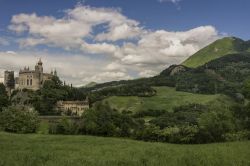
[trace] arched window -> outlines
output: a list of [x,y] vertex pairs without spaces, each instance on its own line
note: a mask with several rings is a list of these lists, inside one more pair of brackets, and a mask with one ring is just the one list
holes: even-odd
[[32,87],[32,79],[30,79],[30,84]]
[[29,79],[27,79],[27,85],[29,85]]

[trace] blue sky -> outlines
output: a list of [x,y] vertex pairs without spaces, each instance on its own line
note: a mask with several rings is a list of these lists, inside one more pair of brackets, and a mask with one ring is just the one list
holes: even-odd
[[[248,40],[250,36],[249,30],[250,24],[249,18],[250,14],[250,1],[246,0],[182,0],[176,5],[170,2],[163,2],[161,3],[157,0],[86,0],[84,4],[99,7],[110,7],[121,8],[123,13],[130,18],[138,20],[146,27],[152,29],[165,29],[174,31],[191,29],[192,28],[203,25],[214,25],[220,32],[224,32],[230,35],[239,37]],[[77,2],[81,2],[83,1],[65,0],[21,0],[0,0],[0,24],[1,30],[5,29],[10,22],[12,16],[19,13],[30,13],[34,12],[40,15],[49,15],[58,16],[62,15],[62,11],[69,8],[73,8]]]
[[[2,63],[0,61],[0,72],[6,69],[18,71],[19,68],[25,65],[32,65],[38,57],[42,57],[47,64],[48,71],[56,67],[61,73],[62,78],[76,85],[80,85],[92,81],[100,82],[123,79],[130,79],[138,77],[144,77],[156,74],[166,67],[174,63],[179,63],[203,47],[217,39],[226,36],[235,36],[246,40],[250,39],[250,35],[249,31],[250,23],[249,19],[250,13],[250,1],[246,0],[127,0],[87,0],[83,1],[65,0],[0,0],[0,56]],[[33,59],[30,61],[21,61],[28,58]],[[84,13],[88,15],[89,19],[84,18]],[[75,75],[69,74],[74,71]],[[78,65],[83,67],[76,67]]]

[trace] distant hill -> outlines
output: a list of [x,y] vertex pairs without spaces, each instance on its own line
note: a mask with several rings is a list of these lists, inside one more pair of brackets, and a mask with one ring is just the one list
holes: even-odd
[[196,53],[183,62],[182,65],[193,68],[204,65],[206,63],[212,60],[217,59],[226,55],[231,54],[245,52],[250,52],[250,41],[245,41],[241,39],[233,37],[225,37],[227,38],[220,39],[211,44],[204,48],[200,50]]
[[124,96],[151,97],[158,94],[153,93],[152,87],[166,86],[176,88],[177,91],[180,91],[203,94],[225,94],[240,100],[244,98],[242,91],[243,83],[246,79],[250,79],[250,41],[245,41],[238,38],[231,37],[229,38],[225,38],[218,40],[196,53],[181,65],[173,65],[163,71],[158,75],[153,77],[131,80],[125,80],[102,83],[91,87],[84,87],[80,89],[91,96],[93,102],[104,99],[111,96]]
[[[195,68],[183,73],[181,73],[174,78],[176,90],[191,92],[196,93],[203,93],[208,94],[221,93],[229,95],[233,97],[240,95],[237,93],[241,93],[242,84],[246,79],[250,79],[250,53],[236,53],[234,54],[226,55],[220,58],[211,61],[199,67]],[[161,77],[170,77],[165,75],[161,75]]]
[[89,83],[83,87],[87,87],[88,88],[96,86],[98,84],[95,82],[91,82]]

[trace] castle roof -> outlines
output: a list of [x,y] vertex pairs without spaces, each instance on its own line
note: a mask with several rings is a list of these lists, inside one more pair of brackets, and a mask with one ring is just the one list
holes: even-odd
[[41,59],[40,57],[39,60],[37,64],[40,65],[44,64],[43,63],[41,60]]

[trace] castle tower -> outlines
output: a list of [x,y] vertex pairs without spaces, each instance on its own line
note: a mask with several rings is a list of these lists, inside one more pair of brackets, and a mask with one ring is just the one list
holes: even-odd
[[8,95],[11,95],[11,91],[15,89],[15,84],[14,71],[5,71],[4,74],[4,84],[8,93]]
[[54,74],[52,75],[57,76],[57,70],[55,68],[54,73]]
[[41,57],[35,67],[35,72],[37,73],[37,77],[39,80],[38,79],[39,84],[39,88],[41,88],[43,83],[43,64],[41,60]]
[[41,57],[35,67],[35,71],[38,72],[43,73],[43,64],[41,60]]

